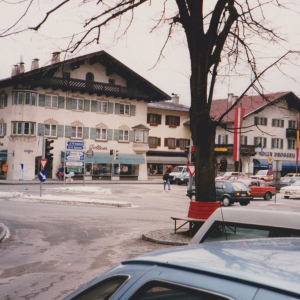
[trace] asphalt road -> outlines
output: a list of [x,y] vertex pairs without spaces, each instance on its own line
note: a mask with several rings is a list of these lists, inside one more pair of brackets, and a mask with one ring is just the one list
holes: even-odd
[[[0,299],[6,300],[15,299],[60,299],[89,280],[113,266],[121,261],[143,253],[168,247],[163,245],[155,244],[141,240],[142,234],[149,231],[163,229],[173,229],[174,224],[170,216],[187,214],[189,201],[185,195],[186,187],[172,185],[171,191],[163,192],[162,185],[133,184],[129,185],[120,184],[114,185],[107,184],[101,186],[111,193],[92,195],[97,199],[116,202],[123,201],[130,203],[132,207],[117,207],[92,204],[78,204],[75,200],[68,204],[55,202],[51,203],[45,203],[41,200],[33,202],[18,196],[0,197],[0,222],[4,223],[9,229],[10,236],[0,244]],[[300,211],[300,199],[283,199],[280,194],[276,200],[267,201],[259,200],[252,201],[250,205],[244,208],[258,207],[262,209],[274,209]],[[39,186],[5,186],[1,185],[1,192],[21,192],[25,195],[39,195]],[[56,185],[50,186],[43,190],[43,195],[68,196],[74,200],[74,193],[55,189]],[[86,193],[77,192],[75,196],[84,198],[89,197]],[[240,206],[236,203],[232,208]]]

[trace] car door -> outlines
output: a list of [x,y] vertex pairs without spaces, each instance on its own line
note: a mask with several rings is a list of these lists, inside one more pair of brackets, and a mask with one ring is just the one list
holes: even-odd
[[223,189],[224,183],[225,182],[220,181],[216,181],[216,199],[217,201],[221,201],[222,200],[222,196],[224,192],[224,187]]
[[259,197],[260,193],[259,182],[256,180],[252,180],[249,186],[249,187],[251,190],[251,196],[255,197]]

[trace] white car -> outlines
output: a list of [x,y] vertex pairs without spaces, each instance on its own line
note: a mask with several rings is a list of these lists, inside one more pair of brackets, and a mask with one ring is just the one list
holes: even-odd
[[189,244],[197,244],[201,243],[243,239],[269,238],[284,237],[300,237],[300,213],[296,212],[263,210],[255,209],[233,208],[218,208],[206,221],[201,227],[190,242]]
[[300,180],[299,180],[288,186],[283,187],[280,189],[280,193],[283,194],[284,198],[289,199],[287,198],[294,197],[300,197]]
[[188,170],[186,165],[182,166],[178,166],[174,167],[173,171],[169,174],[170,178],[170,183],[178,182],[176,181],[179,180],[181,175],[188,174]]

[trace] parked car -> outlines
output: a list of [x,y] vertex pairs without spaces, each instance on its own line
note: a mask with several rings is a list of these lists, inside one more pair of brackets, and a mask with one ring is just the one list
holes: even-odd
[[162,300],[177,299],[228,300],[232,299],[239,300],[265,300],[270,299],[283,300],[292,300],[300,297],[300,283],[299,279],[300,267],[300,239],[285,238],[283,239],[262,239],[220,242],[189,246],[174,247],[157,252],[147,254],[125,261],[92,280],[68,296],[63,300],[105,299],[116,300],[128,300],[153,299]]
[[223,179],[225,177],[235,176],[239,176],[246,177],[246,175],[244,173],[240,172],[226,172],[221,176],[219,176],[215,178],[216,180]]
[[281,190],[279,189],[285,186],[289,186],[296,182],[296,181],[300,180],[300,177],[296,176],[298,177],[292,176],[285,176],[280,179],[279,183],[276,183],[276,189],[279,190]]
[[285,198],[287,199],[291,197],[300,197],[300,179],[289,186],[282,187],[280,190],[280,193],[282,193],[284,197]]
[[287,237],[300,237],[300,213],[296,212],[252,209],[237,208],[232,209],[226,208],[218,208],[205,222],[194,236],[190,242],[190,245],[202,243],[229,240],[264,238]]
[[[241,206],[248,205],[253,198],[253,197],[250,196],[251,192],[250,188],[247,187],[243,182],[237,181],[220,180],[216,180],[215,184],[216,188],[216,201],[222,201],[223,206],[229,206],[235,202],[239,202]],[[189,189],[186,194],[191,200],[195,200],[196,194],[196,193],[195,189]]]
[[[175,182],[179,185],[188,185],[189,181],[190,175],[189,173],[185,173],[183,174],[180,176],[179,176],[177,181]],[[195,182],[195,176],[193,176],[193,185]]]
[[254,175],[250,176],[250,178],[261,180],[263,180],[267,182],[273,182],[273,175],[271,175],[269,174],[269,170],[260,170]]
[[169,174],[170,178],[170,183],[176,183],[179,179],[180,176],[184,174],[187,174],[188,172],[187,166],[186,165],[184,166],[178,166],[174,167],[173,171]]
[[268,185],[264,180],[242,179],[239,181],[241,181],[247,185],[251,190],[251,194],[249,194],[253,197],[262,197],[266,200],[270,200],[275,193],[275,187],[273,186]]

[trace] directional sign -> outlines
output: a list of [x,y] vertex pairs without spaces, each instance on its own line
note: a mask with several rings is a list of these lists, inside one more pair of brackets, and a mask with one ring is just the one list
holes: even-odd
[[193,165],[187,165],[188,170],[192,178],[194,176],[195,172],[195,166]]
[[45,170],[41,170],[38,176],[40,181],[42,182],[46,181],[47,177],[47,172]]
[[46,165],[48,161],[48,159],[40,159],[40,163],[42,168],[42,170],[44,170]]
[[66,151],[66,160],[71,161],[84,161],[84,152],[80,151]]
[[82,168],[72,168],[68,167],[68,172],[82,172]]
[[84,163],[80,161],[67,161],[66,164],[66,166],[71,167],[83,167],[83,165]]
[[85,142],[69,141],[67,141],[66,145],[66,149],[69,150],[84,150],[85,146]]

